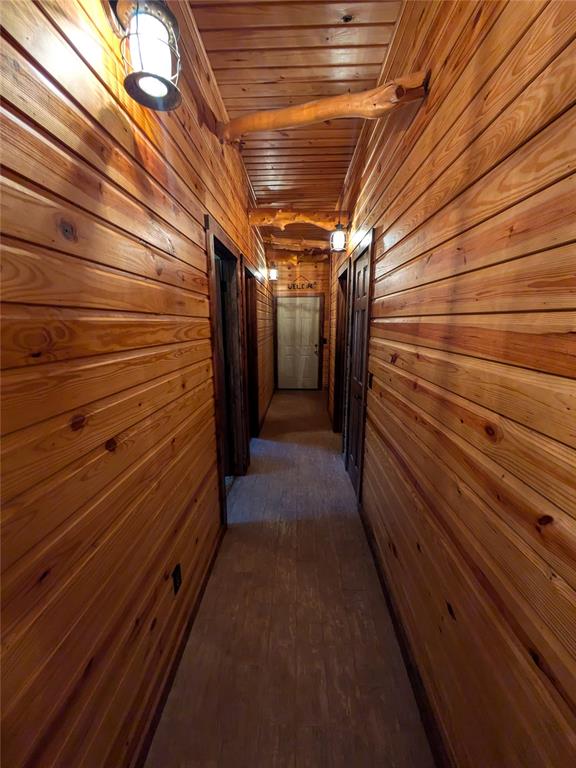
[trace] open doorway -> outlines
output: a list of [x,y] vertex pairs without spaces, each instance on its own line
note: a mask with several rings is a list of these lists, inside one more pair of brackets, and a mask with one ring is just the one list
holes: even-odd
[[348,324],[348,261],[341,267],[338,277],[336,304],[336,324],[334,378],[333,431],[338,433],[343,431],[346,393],[346,387]]
[[257,318],[257,279],[249,268],[245,267],[245,328],[246,350],[247,394],[247,403],[250,437],[258,436],[260,428],[259,405],[258,349]]
[[207,216],[205,221],[209,262],[209,281],[211,316],[216,429],[222,514],[224,524],[226,520],[226,485],[234,476],[246,474],[249,464],[249,424],[247,407],[246,360],[244,341],[245,325],[244,320],[242,280],[242,257],[236,246],[211,217]]
[[367,393],[368,367],[368,352],[370,316],[372,251],[372,233],[369,233],[353,252],[350,258],[349,275],[349,350],[347,368],[346,420],[345,431],[345,463],[357,496],[361,500],[361,488]]

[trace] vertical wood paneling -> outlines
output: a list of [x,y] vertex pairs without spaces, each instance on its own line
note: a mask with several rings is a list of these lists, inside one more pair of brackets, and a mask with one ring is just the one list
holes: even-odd
[[[238,150],[220,145],[209,126],[226,114],[191,14],[183,7],[176,7],[183,30],[183,106],[175,113],[162,115],[142,109],[124,93],[118,43],[97,0],[18,2],[2,6],[2,198],[2,489],[3,763],[10,766],[133,765],[220,535],[204,214],[210,213],[238,245],[248,263],[264,273],[264,248],[246,220],[252,195]],[[258,321],[260,408],[264,413],[273,391],[271,287],[259,282]],[[171,573],[180,562],[184,581],[178,595],[173,595]]]
[[[542,768],[572,764],[576,754],[576,458],[575,229],[576,157],[574,50],[576,5],[556,1],[515,3],[406,3],[381,79],[430,66],[432,91],[423,105],[364,127],[342,198],[353,211],[352,245],[373,227],[376,240],[369,369],[373,377],[368,403],[363,506],[389,586],[453,764],[463,768],[493,765]],[[334,294],[340,258],[330,274]]]

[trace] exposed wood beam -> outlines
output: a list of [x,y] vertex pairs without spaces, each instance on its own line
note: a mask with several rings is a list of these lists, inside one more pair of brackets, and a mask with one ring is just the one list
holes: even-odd
[[421,71],[400,78],[373,89],[357,93],[349,93],[320,99],[287,108],[255,112],[235,118],[226,124],[219,124],[218,130],[221,140],[231,141],[247,133],[288,129],[341,118],[353,118],[376,119],[404,103],[423,97],[427,91],[429,74]]
[[306,223],[311,224],[326,230],[334,230],[337,224],[340,223],[347,227],[349,217],[347,212],[340,215],[336,213],[287,209],[268,207],[255,208],[249,212],[249,220],[251,225],[256,226],[272,226],[284,230],[287,225],[299,223]]
[[301,263],[321,263],[329,261],[329,252],[318,253],[300,252],[295,252],[279,250],[271,250],[266,252],[266,257],[268,265],[277,267],[288,264],[297,265]]
[[330,244],[328,240],[304,239],[297,239],[279,238],[271,236],[263,238],[263,242],[267,245],[273,248],[291,251],[311,251],[330,252]]

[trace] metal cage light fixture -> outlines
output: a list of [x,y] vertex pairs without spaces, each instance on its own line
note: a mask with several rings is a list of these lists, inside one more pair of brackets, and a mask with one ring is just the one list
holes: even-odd
[[182,99],[177,85],[180,72],[180,57],[178,49],[179,25],[174,15],[162,0],[118,0],[110,3],[121,28],[121,53],[126,73],[124,81],[124,86],[129,95],[145,107],[160,111],[169,111],[178,107]]

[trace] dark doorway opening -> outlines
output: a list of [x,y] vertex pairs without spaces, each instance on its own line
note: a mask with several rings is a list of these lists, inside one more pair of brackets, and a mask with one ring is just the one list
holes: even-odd
[[247,402],[250,438],[258,436],[260,429],[259,404],[258,352],[257,315],[257,279],[248,268],[245,268],[245,327],[246,349],[247,395]]
[[350,317],[348,368],[347,373],[347,394],[345,440],[345,464],[359,500],[361,499],[361,486],[366,410],[368,367],[368,350],[370,317],[372,248],[372,233],[369,233],[353,252],[350,259],[349,313]]
[[347,345],[348,335],[348,262],[341,268],[338,278],[336,305],[335,365],[334,376],[333,432],[343,432],[345,406]]
[[226,523],[226,479],[247,473],[249,463],[249,427],[247,407],[246,361],[244,344],[243,271],[241,254],[233,242],[208,215],[205,221],[209,262],[209,279],[211,314],[216,428],[221,505],[223,522]]

